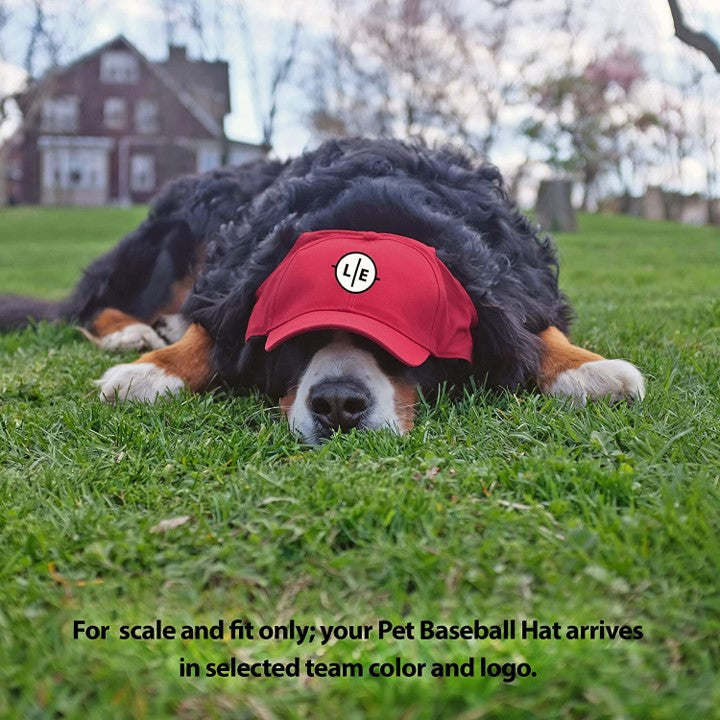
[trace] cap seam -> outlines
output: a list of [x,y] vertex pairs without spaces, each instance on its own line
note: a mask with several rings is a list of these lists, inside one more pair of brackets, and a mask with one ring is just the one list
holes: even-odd
[[[290,268],[293,264],[294,258],[292,258],[286,265],[282,273],[279,277],[277,281],[278,283],[282,283],[286,274],[287,274]],[[272,305],[270,309],[270,317],[274,317],[276,313],[277,298],[279,293],[274,292],[272,298]]]
[[303,316],[319,312],[336,312],[345,313],[353,315],[358,315],[375,321],[385,326],[391,330],[398,333],[408,340],[430,351],[431,349],[409,336],[405,333],[397,328],[391,325],[386,321],[367,313],[347,310],[327,309],[314,309],[296,315],[291,318],[282,321],[270,327],[264,335],[268,335],[279,327],[286,325]]
[[[431,339],[435,337],[435,327],[441,302],[440,293],[438,289],[436,300],[435,309],[429,335]],[[423,258],[431,270],[435,279],[436,285],[439,289],[441,286],[441,278],[438,277],[438,273],[436,267],[431,263],[427,257],[423,253]],[[436,257],[437,262],[441,262],[439,258]]]

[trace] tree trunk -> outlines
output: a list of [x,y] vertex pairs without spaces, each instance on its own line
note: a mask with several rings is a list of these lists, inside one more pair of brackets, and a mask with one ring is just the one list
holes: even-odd
[[577,231],[577,223],[576,214],[571,202],[572,181],[565,179],[551,179],[542,181],[539,187],[535,209],[538,221],[544,229],[553,232],[561,231],[572,232]]

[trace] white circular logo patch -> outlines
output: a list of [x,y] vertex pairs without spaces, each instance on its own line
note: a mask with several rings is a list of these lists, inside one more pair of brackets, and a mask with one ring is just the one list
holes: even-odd
[[342,256],[335,266],[335,278],[342,288],[351,293],[361,293],[367,290],[378,280],[376,267],[372,258],[363,253],[357,252],[352,252]]

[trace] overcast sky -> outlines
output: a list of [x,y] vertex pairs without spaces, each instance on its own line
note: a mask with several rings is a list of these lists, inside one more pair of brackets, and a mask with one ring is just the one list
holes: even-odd
[[[282,157],[298,153],[312,140],[308,127],[309,102],[304,89],[312,79],[312,47],[323,40],[329,30],[329,0],[246,0],[242,3],[231,0],[202,0],[205,13],[206,48],[201,48],[195,39],[181,35],[175,39],[181,42],[189,40],[190,54],[197,57],[202,53],[209,59],[220,57],[230,62],[232,102],[233,113],[226,120],[226,132],[234,139],[257,141],[261,138],[258,111],[249,82],[248,53],[238,17],[238,9],[243,8],[251,36],[252,52],[257,60],[261,86],[267,86],[268,67],[287,42],[295,18],[302,23],[302,49],[291,86],[284,91],[277,120],[274,151]],[[167,37],[161,7],[164,0],[46,0],[50,9],[60,20],[66,34],[65,43],[69,60],[120,33],[124,34],[152,60],[165,58]],[[679,41],[673,37],[672,19],[664,0],[575,0],[582,8],[591,33],[584,38],[588,59],[599,49],[592,41],[592,29],[596,29],[598,40],[606,30],[623,31],[632,39],[632,45],[646,52],[646,68],[651,76],[669,77],[676,71]],[[0,55],[21,66],[31,17],[31,0],[3,0],[11,13],[11,23],[0,36]],[[720,38],[720,0],[682,0],[688,21]],[[535,15],[555,9],[562,0],[529,0]],[[71,18],[67,8],[81,8],[76,17]],[[512,148],[503,148],[504,155],[510,155]],[[703,172],[698,167],[697,174],[699,180]]]
[[[231,63],[232,113],[227,120],[226,131],[234,138],[254,141],[260,138],[258,115],[248,79],[248,58],[235,8],[242,4],[252,36],[253,51],[258,61],[261,84],[269,63],[289,37],[293,20],[298,17],[303,25],[304,52],[294,74],[297,87],[286,90],[278,120],[276,150],[280,156],[296,153],[311,140],[307,125],[308,103],[301,89],[312,71],[308,50],[327,33],[329,13],[327,0],[247,0],[243,3],[226,2],[222,17],[213,10],[221,5],[215,0],[206,0],[205,30],[208,40],[205,54],[213,58],[217,52]],[[122,32],[151,59],[161,59],[165,56],[166,36],[160,0],[84,0],[79,21],[67,22],[67,43],[71,53],[83,52]],[[662,62],[662,50],[675,44],[670,14],[664,0],[599,0],[591,5],[592,25],[601,28],[623,29],[655,55],[655,62]],[[0,37],[2,54],[13,63],[22,64],[25,44],[23,29],[30,23],[29,0],[4,0],[16,16],[10,28]],[[720,36],[720,0],[684,0],[689,18]],[[62,17],[74,0],[50,0],[51,10]],[[557,7],[557,0],[536,0],[537,9]],[[198,54],[202,49],[191,44],[191,52]]]

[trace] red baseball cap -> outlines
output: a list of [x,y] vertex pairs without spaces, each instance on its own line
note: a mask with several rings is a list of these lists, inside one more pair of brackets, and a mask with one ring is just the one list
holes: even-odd
[[369,338],[407,365],[418,366],[429,357],[472,359],[472,340],[470,328],[477,324],[477,312],[465,289],[437,257],[434,249],[411,238],[388,233],[342,230],[324,230],[302,234],[280,264],[258,289],[245,337],[267,336],[265,348],[271,350],[287,339],[308,331],[324,329],[344,329]]

